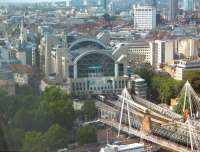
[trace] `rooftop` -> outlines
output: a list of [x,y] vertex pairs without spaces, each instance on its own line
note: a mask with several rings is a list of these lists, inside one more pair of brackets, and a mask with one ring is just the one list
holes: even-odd
[[11,70],[15,73],[26,74],[32,74],[32,70],[30,66],[19,64],[12,64],[14,65],[10,65]]
[[140,143],[133,143],[135,144],[121,145],[108,145],[104,148],[102,148],[100,152],[115,152],[116,151],[121,152],[130,150],[139,149],[143,149],[144,151],[144,144]]

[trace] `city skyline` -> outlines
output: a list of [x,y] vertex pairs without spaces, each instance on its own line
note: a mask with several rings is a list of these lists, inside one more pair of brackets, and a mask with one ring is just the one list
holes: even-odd
[[18,152],[81,152],[114,152],[131,151],[144,152],[155,151],[200,152],[200,13],[200,0],[162,0],[0,0],[0,152],[11,150]]

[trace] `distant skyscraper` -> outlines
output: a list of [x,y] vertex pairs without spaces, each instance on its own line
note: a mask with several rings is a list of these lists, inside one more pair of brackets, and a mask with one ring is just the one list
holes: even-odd
[[152,6],[145,6],[135,5],[133,6],[134,22],[134,28],[137,30],[150,30],[156,28],[156,8]]
[[88,5],[88,1],[86,0],[83,1],[83,6],[87,6]]
[[168,6],[169,11],[168,18],[170,21],[174,21],[176,17],[178,10],[178,0],[169,0],[168,5],[169,3],[169,8]]
[[157,0],[152,0],[152,5],[155,7],[157,7]]
[[72,0],[66,0],[66,7],[70,7],[71,3],[70,5],[71,1]]
[[104,2],[103,6],[104,4],[104,9],[107,10],[107,0],[104,0],[103,4]]
[[150,5],[156,7],[157,5],[157,0],[145,0],[145,5]]
[[101,6],[101,0],[98,0],[97,3],[98,6]]
[[192,11],[194,9],[195,1],[196,0],[184,0],[183,3],[183,7],[184,11]]

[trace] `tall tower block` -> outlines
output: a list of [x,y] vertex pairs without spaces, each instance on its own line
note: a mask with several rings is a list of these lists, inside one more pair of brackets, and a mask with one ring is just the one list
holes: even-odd
[[46,33],[45,44],[45,75],[48,79],[48,77],[50,73],[50,67],[51,65],[50,66],[51,63],[50,59],[51,61],[51,52],[48,46],[48,36]]

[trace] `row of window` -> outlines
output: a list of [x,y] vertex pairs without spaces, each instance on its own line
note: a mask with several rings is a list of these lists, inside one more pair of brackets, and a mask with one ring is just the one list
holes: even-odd
[[[144,11],[147,12],[148,11],[152,12],[152,9],[136,9],[136,11]],[[136,12],[136,13],[137,13],[138,12]]]
[[[95,91],[107,90],[108,88],[108,90],[113,89],[113,84],[110,84],[102,86],[96,86],[90,85],[90,81],[87,81],[87,85],[85,82],[81,83],[82,82],[72,83],[72,89],[73,91],[77,91],[81,90],[79,91],[84,91],[88,90]],[[127,85],[127,81],[123,80],[118,80],[120,81],[115,81],[114,83],[115,89],[119,88],[123,88]]]
[[120,94],[122,90],[123,89],[118,89],[116,90],[108,90],[94,91],[88,90],[85,92],[81,91],[74,91],[73,90],[72,95],[79,95],[79,96],[87,94],[86,93],[86,92],[91,94],[96,94],[94,93],[99,94],[99,93],[104,94],[110,94],[108,93],[113,94],[111,93]]

